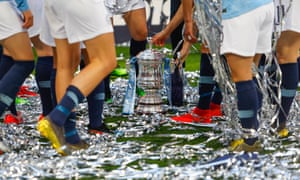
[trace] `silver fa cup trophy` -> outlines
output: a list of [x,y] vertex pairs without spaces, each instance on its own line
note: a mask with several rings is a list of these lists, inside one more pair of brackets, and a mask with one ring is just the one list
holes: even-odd
[[166,111],[162,105],[163,103],[161,95],[161,90],[163,87],[163,69],[162,67],[164,55],[160,52],[158,50],[152,49],[152,40],[148,38],[149,48],[143,51],[137,55],[138,68],[138,72],[137,83],[138,87],[144,89],[145,95],[140,98],[136,110],[137,113],[141,114],[162,113]]

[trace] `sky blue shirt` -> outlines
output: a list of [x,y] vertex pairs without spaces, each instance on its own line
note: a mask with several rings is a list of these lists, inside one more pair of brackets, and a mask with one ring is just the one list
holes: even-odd
[[17,8],[21,11],[23,12],[24,11],[29,10],[29,7],[27,3],[27,0],[0,0],[0,2],[4,1],[8,1],[15,2],[17,4]]
[[257,8],[263,5],[273,2],[273,0],[223,0],[222,3],[223,12],[222,13],[222,19],[228,19],[236,17],[248,12]]

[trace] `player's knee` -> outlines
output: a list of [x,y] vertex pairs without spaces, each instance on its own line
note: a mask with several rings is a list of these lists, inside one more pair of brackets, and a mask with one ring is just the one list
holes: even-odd
[[137,41],[141,41],[146,40],[148,35],[148,31],[146,27],[145,29],[140,29],[135,32],[132,36],[133,39]]

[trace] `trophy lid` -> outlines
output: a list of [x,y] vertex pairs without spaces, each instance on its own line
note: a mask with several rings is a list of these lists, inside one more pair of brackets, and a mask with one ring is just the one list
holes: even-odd
[[154,49],[152,49],[152,38],[150,37],[147,38],[149,44],[149,48],[141,52],[137,55],[137,58],[140,60],[161,60],[163,58],[163,54],[159,51]]

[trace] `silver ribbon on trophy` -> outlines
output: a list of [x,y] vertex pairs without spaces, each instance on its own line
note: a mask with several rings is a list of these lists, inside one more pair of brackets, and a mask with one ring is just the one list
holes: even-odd
[[129,72],[128,82],[126,92],[124,99],[123,110],[122,109],[122,114],[127,115],[133,114],[134,113],[134,109],[136,96],[136,63],[137,59],[138,58],[134,57],[129,60],[128,68]]
[[164,60],[164,75],[163,73],[164,79],[164,86],[166,90],[168,102],[169,102],[170,106],[172,106],[172,99],[171,94],[172,96],[171,91],[172,91],[171,78],[171,59],[167,57],[165,57]]

